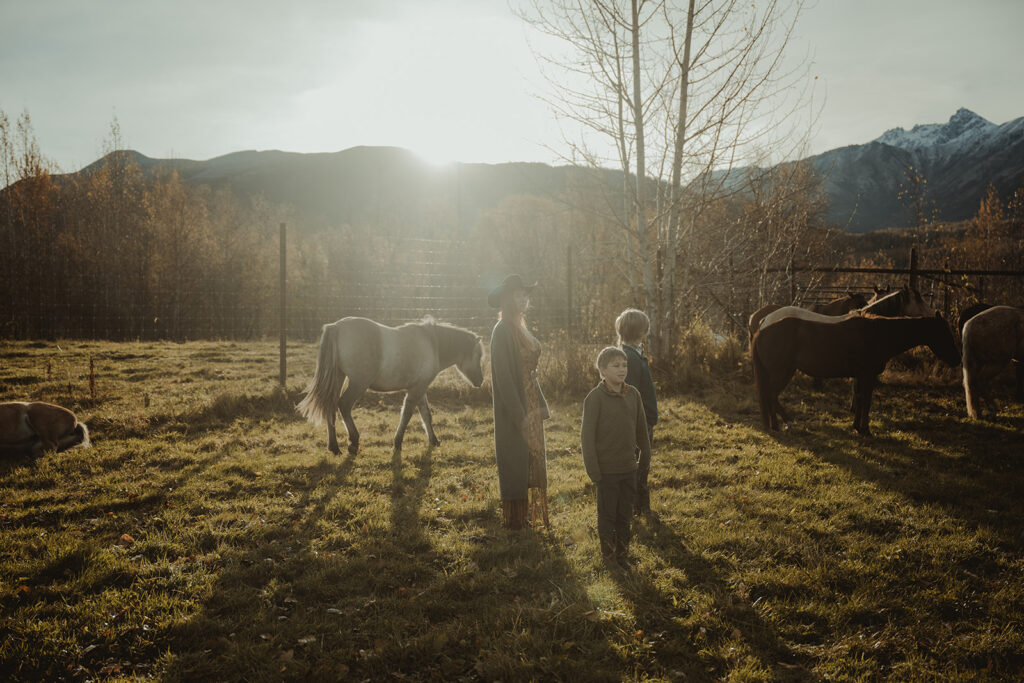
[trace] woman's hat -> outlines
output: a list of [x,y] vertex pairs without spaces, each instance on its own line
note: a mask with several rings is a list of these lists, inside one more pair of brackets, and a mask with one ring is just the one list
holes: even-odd
[[520,289],[528,292],[534,288],[537,283],[526,285],[519,274],[511,274],[505,278],[501,285],[491,290],[488,295],[488,304],[493,308],[501,308],[501,297],[506,293]]

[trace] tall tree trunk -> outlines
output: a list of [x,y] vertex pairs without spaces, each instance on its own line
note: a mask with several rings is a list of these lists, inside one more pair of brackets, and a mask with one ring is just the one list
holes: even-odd
[[679,229],[681,221],[681,167],[687,123],[688,90],[695,0],[690,0],[688,7],[686,31],[684,41],[684,54],[681,63],[679,110],[674,145],[670,193],[669,222],[666,238],[663,276],[661,289],[662,333],[658,339],[657,354],[661,357],[666,357],[670,353],[677,324],[676,317],[676,264],[678,249]]
[[651,253],[646,214],[645,181],[646,177],[643,105],[641,95],[640,56],[640,35],[639,4],[643,0],[632,0],[632,15],[631,28],[632,50],[633,100],[632,105],[637,152],[636,171],[636,190],[634,204],[638,242],[638,250],[641,255],[641,271],[646,301],[645,306],[652,325],[651,334],[654,339],[659,337],[657,309],[657,294],[653,260],[647,256]]

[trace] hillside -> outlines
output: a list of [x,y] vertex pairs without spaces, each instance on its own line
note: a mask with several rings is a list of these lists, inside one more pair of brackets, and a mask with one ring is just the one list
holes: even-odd
[[926,198],[933,202],[939,221],[960,221],[973,216],[989,184],[994,185],[1001,196],[1007,196],[1020,186],[1024,176],[1024,117],[997,126],[969,110],[961,108],[944,124],[922,124],[911,129],[893,128],[869,143],[832,150],[807,159],[824,178],[825,190],[830,200],[829,220],[852,232],[908,226],[911,214],[897,198],[909,167],[915,167],[927,181]]
[[[599,183],[615,189],[622,188],[621,172],[531,163],[482,164],[461,162],[435,167],[402,148],[361,146],[331,153],[308,154],[277,151],[242,151],[203,161],[183,159],[154,159],[133,151],[126,152],[144,171],[175,170],[186,184],[230,189],[242,195],[261,194],[272,202],[290,204],[301,213],[333,224],[362,222],[379,226],[396,225],[414,228],[435,219],[440,211],[445,223],[458,225],[460,234],[470,227],[480,213],[496,206],[506,197],[518,195],[557,197],[566,189]],[[944,124],[920,124],[908,131],[895,127],[869,143],[831,150],[805,159],[820,174],[829,203],[828,221],[851,234],[909,226],[911,213],[898,197],[912,166],[926,179],[926,201],[932,204],[938,221],[962,221],[974,215],[989,183],[1007,197],[1024,181],[1024,117],[997,126],[963,107]],[[730,170],[729,184],[741,188],[757,169],[741,168]],[[77,173],[89,174],[109,162],[109,154]]]

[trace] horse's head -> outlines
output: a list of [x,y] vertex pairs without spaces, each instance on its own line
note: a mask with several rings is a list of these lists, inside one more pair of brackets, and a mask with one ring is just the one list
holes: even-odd
[[874,303],[892,293],[893,289],[888,286],[883,286],[876,285],[872,286],[873,292],[872,298],[868,300],[868,304]]
[[847,296],[850,304],[850,310],[862,308],[868,304],[868,300],[862,293],[856,292],[857,293],[848,292]]
[[951,366],[959,365],[961,361],[961,350],[955,339],[950,326],[940,312],[935,312],[933,317],[928,320],[934,326],[935,332],[930,337],[927,345],[937,358]]
[[920,292],[910,287],[905,287],[900,290],[902,315],[907,316],[913,316],[930,317],[935,315],[937,311],[926,303]]
[[481,339],[478,335],[473,334],[471,343],[466,345],[464,352],[462,353],[456,363],[456,367],[459,373],[463,375],[474,387],[478,387],[482,386],[484,378],[482,361],[483,353],[483,343]]

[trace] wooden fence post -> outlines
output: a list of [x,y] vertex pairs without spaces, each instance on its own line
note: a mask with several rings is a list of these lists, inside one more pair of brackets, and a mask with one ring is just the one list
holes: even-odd
[[567,246],[567,258],[566,317],[566,325],[567,333],[571,336],[573,328],[573,281],[574,277],[573,258],[573,248],[571,244]]
[[911,289],[917,289],[917,281],[918,259],[916,247],[911,247],[908,284]]
[[286,387],[287,367],[286,344],[287,339],[286,284],[286,225],[283,221],[280,225],[280,343],[279,351],[280,359],[280,367],[279,382],[282,387]]
[[[950,292],[949,275],[947,278],[943,280],[943,304],[944,314],[948,321],[950,318]],[[946,261],[944,267],[946,271],[950,271],[949,262]]]
[[789,275],[790,297],[790,303],[795,306],[796,303],[796,291],[795,270],[793,253],[791,251],[789,263]]

